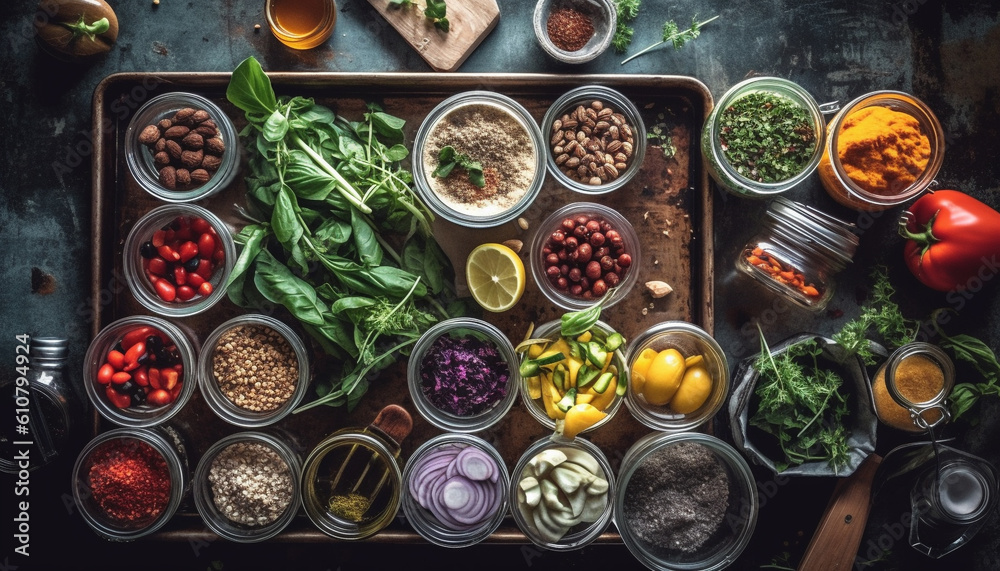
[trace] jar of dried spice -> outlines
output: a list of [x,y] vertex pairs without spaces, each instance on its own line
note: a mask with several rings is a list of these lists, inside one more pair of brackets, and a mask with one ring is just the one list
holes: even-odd
[[421,123],[414,141],[413,175],[416,188],[422,199],[434,213],[453,223],[474,228],[494,227],[514,219],[530,206],[540,191],[545,176],[544,153],[542,134],[535,120],[523,106],[509,97],[489,91],[468,91],[449,97],[436,106]]
[[516,400],[520,379],[513,345],[499,329],[483,320],[472,318],[453,318],[439,323],[427,330],[415,344],[408,361],[407,374],[410,395],[419,414],[429,422],[440,429],[460,433],[478,432],[492,427],[504,417]]
[[199,387],[208,405],[220,418],[234,425],[247,428],[262,427],[275,423],[291,412],[305,396],[311,376],[309,353],[300,336],[285,323],[272,317],[259,314],[249,314],[231,319],[217,327],[205,341],[198,363]]
[[886,425],[906,432],[924,432],[950,419],[950,413],[945,400],[950,393],[955,381],[954,364],[945,352],[935,345],[922,342],[912,342],[895,350],[877,372],[872,381],[872,393],[874,409],[879,420]]
[[796,83],[778,77],[755,77],[736,84],[724,94],[707,119],[702,133],[701,146],[710,175],[721,188],[735,195],[752,198],[764,198],[784,192],[799,184],[815,170],[821,159],[825,134],[825,123],[820,106],[813,97]]
[[615,3],[611,0],[538,0],[533,13],[533,26],[538,43],[548,55],[563,63],[576,64],[588,62],[598,57],[609,47],[616,30],[617,14]]
[[834,276],[851,262],[859,242],[859,236],[853,231],[854,226],[832,217],[813,207],[778,197],[772,200],[766,213],[761,231],[749,241],[737,257],[736,269],[801,307],[815,311],[824,309],[833,295],[835,284]]
[[197,510],[208,527],[220,536],[233,541],[246,543],[262,541],[275,536],[293,520],[300,502],[300,478],[301,465],[298,455],[282,440],[264,432],[243,432],[224,437],[209,448],[202,457],[196,469],[194,479],[194,498]]
[[183,443],[177,434],[166,429],[118,428],[98,435],[83,448],[74,465],[71,486],[74,501],[87,524],[99,535],[109,540],[128,541],[145,536],[159,529],[170,520],[180,505],[189,477]]
[[731,445],[713,436],[700,433],[653,433],[639,440],[628,449],[622,459],[614,501],[614,521],[627,548],[645,566],[654,570],[680,570],[693,569],[712,571],[725,568],[738,558],[749,542],[755,528],[759,507],[755,480],[748,464]]
[[829,195],[842,205],[862,211],[881,211],[912,199],[931,186],[943,163],[945,141],[942,126],[930,108],[922,101],[905,93],[893,91],[878,91],[858,97],[840,110],[827,127],[827,140],[818,171],[821,182]]

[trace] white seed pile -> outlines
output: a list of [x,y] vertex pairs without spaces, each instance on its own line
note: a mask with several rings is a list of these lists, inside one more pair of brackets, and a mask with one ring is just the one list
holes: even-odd
[[288,465],[274,449],[261,443],[253,442],[238,442],[226,447],[213,459],[208,476],[215,506],[225,517],[235,523],[253,527],[267,525],[277,520],[289,506],[292,496],[293,487],[291,470]]

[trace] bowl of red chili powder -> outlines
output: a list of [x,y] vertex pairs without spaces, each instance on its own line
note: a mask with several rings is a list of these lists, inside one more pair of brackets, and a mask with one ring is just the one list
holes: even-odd
[[186,468],[177,449],[178,444],[164,430],[140,428],[119,428],[97,435],[81,452],[74,467],[72,480],[73,498],[87,524],[99,535],[109,540],[130,541],[153,533],[169,521],[181,503],[187,478]]
[[591,61],[606,51],[610,44],[615,31],[617,20],[617,10],[613,0],[538,0],[533,15],[533,27],[539,44],[548,55],[561,62],[575,64]]
[[426,421],[443,430],[461,433],[472,433],[488,429],[500,421],[515,403],[520,382],[516,356],[512,344],[498,328],[480,319],[460,317],[443,321],[426,331],[415,345],[408,363],[408,384],[411,397],[418,412]]

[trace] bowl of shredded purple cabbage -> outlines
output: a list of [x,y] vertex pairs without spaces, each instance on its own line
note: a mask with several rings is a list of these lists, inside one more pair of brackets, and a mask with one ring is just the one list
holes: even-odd
[[460,317],[442,321],[425,332],[417,341],[410,356],[407,371],[409,393],[420,416],[433,425],[443,430],[460,433],[471,433],[485,430],[493,426],[503,418],[515,402],[520,381],[516,354],[510,341],[498,328],[487,322],[474,318]]

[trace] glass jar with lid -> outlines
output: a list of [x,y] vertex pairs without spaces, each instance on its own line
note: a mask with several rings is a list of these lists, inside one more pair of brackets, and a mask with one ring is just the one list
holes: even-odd
[[736,260],[736,269],[801,307],[815,311],[824,309],[832,297],[835,287],[834,277],[852,261],[859,242],[859,236],[853,231],[854,225],[846,223],[810,206],[777,196],[769,205],[761,231],[748,242]]
[[955,371],[954,364],[945,352],[937,346],[923,342],[912,342],[896,349],[879,369],[872,381],[872,394],[874,409],[879,420],[884,424],[906,432],[925,432],[949,420],[951,416],[946,400],[955,382]]
[[[825,128],[823,109],[812,96],[796,83],[777,77],[754,77],[734,85],[724,94],[707,119],[702,133],[701,148],[710,175],[721,188],[735,195],[750,198],[766,198],[780,194],[799,184],[815,170],[822,156]],[[773,135],[780,130],[786,130],[781,141]],[[765,130],[772,135],[763,137]]]
[[818,168],[820,181],[829,195],[842,205],[861,211],[881,211],[906,202],[931,187],[942,165],[945,145],[943,129],[938,119],[927,105],[913,96],[898,91],[876,91],[853,100],[840,110],[827,127],[826,145]]

